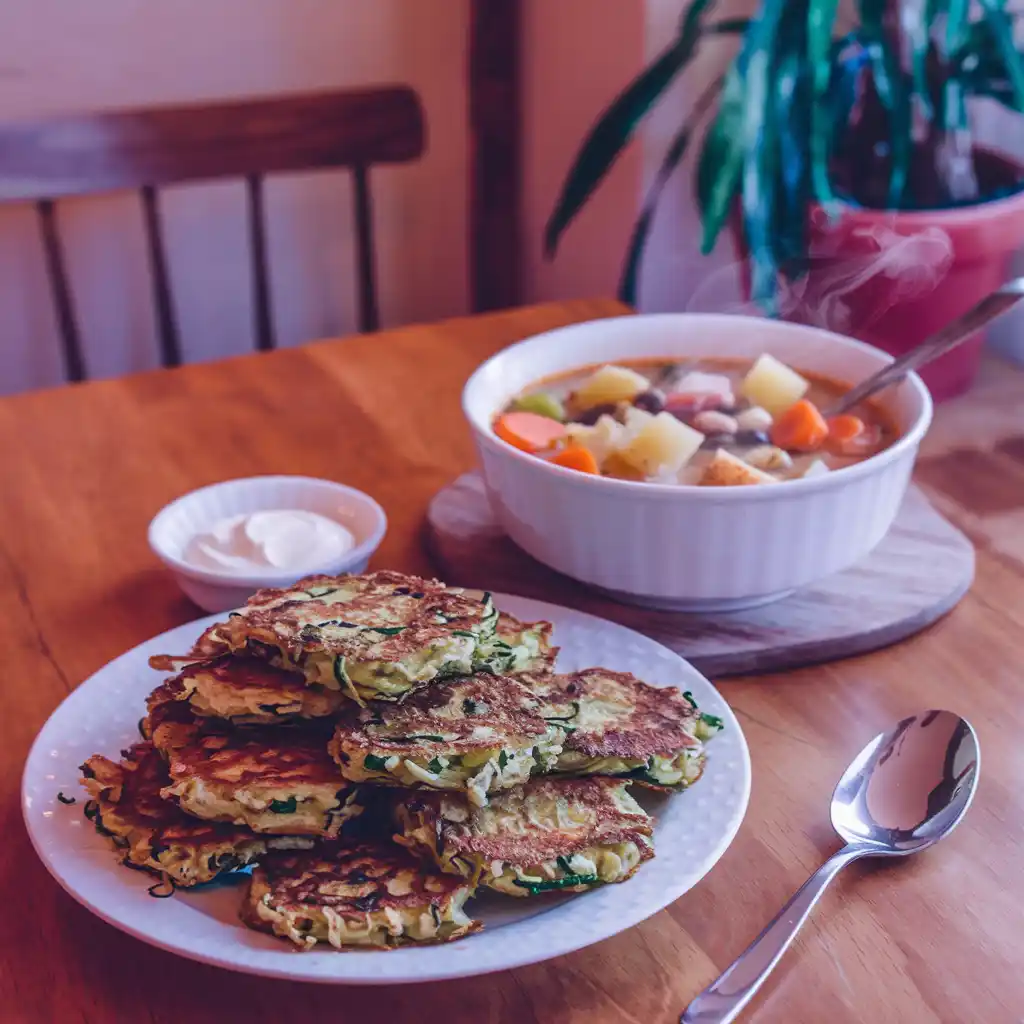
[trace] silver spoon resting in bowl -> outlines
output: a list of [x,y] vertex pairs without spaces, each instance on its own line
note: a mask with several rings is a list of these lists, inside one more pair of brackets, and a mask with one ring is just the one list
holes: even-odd
[[744,953],[711,985],[692,1001],[680,1019],[681,1024],[729,1024],[740,1013],[770,974],[830,882],[843,867],[863,857],[902,857],[928,848],[952,831],[966,813],[974,794],[980,766],[980,749],[972,725],[952,712],[932,710],[902,720],[890,730],[875,737],[847,768],[834,792],[831,805],[831,823],[846,843],[805,883]]
[[950,351],[971,337],[983,326],[1016,304],[1024,295],[1024,276],[1008,282],[986,296],[975,305],[905,354],[852,388],[823,412],[828,417],[844,413],[874,393],[900,380],[909,373]]

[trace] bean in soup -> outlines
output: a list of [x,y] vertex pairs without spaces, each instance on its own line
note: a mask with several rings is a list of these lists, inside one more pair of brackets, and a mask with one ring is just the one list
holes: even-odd
[[538,457],[577,471],[628,480],[687,485],[718,486],[763,484],[816,476],[862,461],[894,443],[898,430],[880,407],[868,401],[850,413],[827,419],[820,412],[848,390],[846,386],[816,375],[797,372],[766,353],[752,363],[725,359],[628,361],[580,369],[535,384],[516,397],[494,420],[494,433],[511,444]]

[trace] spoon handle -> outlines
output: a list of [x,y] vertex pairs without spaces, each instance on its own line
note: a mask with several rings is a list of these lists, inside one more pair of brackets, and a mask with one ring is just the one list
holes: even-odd
[[848,845],[837,852],[812,875],[754,941],[715,982],[696,997],[681,1016],[679,1024],[727,1024],[734,1020],[756,993],[792,942],[827,886],[839,871],[848,864],[872,851],[863,847]]
[[946,353],[971,337],[984,325],[1016,304],[1024,295],[1024,276],[1007,282],[986,296],[967,311],[877,373],[852,388],[826,411],[826,415],[833,416],[846,411],[876,392],[902,379],[907,374]]

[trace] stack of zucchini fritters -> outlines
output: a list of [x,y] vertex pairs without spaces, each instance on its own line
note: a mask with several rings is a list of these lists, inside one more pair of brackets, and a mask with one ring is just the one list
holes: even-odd
[[463,906],[479,887],[519,897],[625,881],[653,854],[653,821],[629,793],[630,783],[667,790],[688,786],[701,776],[705,742],[722,723],[700,712],[688,693],[648,686],[627,674],[595,669],[555,675],[550,623],[524,624],[496,609],[490,598],[386,570],[359,576],[306,578],[287,590],[260,590],[243,609],[207,630],[187,655],[151,658],[153,668],[178,672],[150,694],[142,741],[123,752],[119,764],[95,754],[82,767],[89,818],[117,846],[124,864],[156,873],[174,887],[196,886],[255,863],[242,910],[243,921],[309,948],[321,942],[340,948],[455,940],[479,927]]

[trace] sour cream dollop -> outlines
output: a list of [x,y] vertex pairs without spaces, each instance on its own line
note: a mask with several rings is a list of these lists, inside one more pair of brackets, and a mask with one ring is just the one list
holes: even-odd
[[184,560],[195,567],[240,575],[255,574],[265,570],[300,570],[320,567],[345,554],[355,546],[355,538],[348,529],[330,518],[309,511],[280,509],[230,516],[216,522],[210,530],[193,536],[184,550]]

